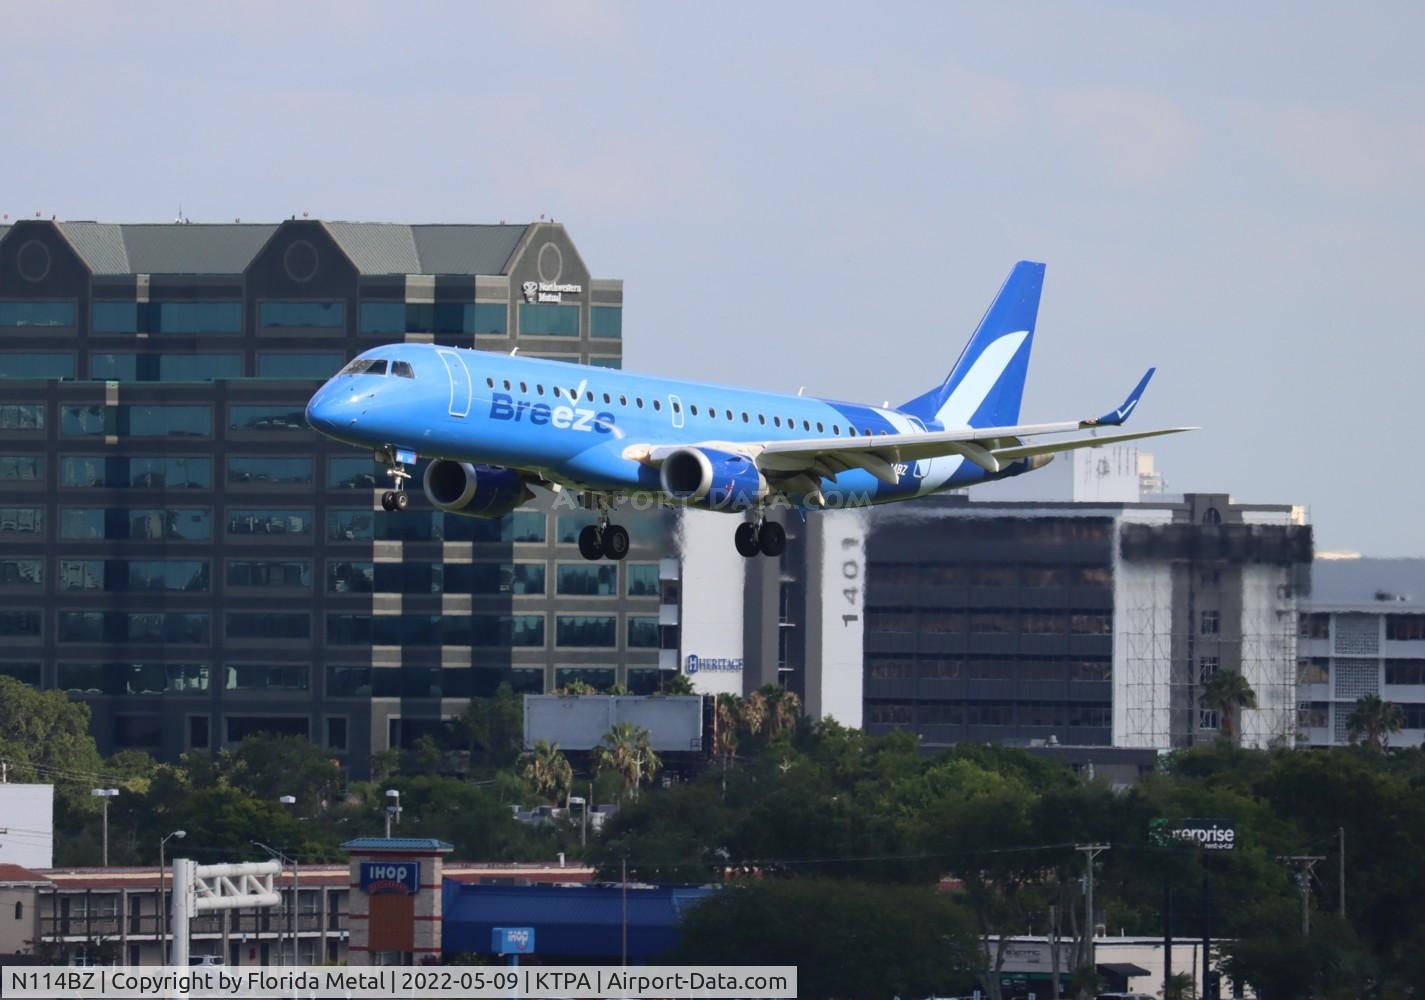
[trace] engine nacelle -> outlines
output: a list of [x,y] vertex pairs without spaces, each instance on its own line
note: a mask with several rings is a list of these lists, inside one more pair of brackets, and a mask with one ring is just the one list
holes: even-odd
[[501,517],[532,497],[521,474],[511,469],[438,459],[430,462],[425,471],[423,482],[424,492],[433,505],[445,512],[465,516],[489,518]]
[[660,468],[660,483],[664,492],[673,499],[683,503],[717,509],[739,510],[752,507],[769,492],[766,480],[753,461],[741,455],[710,449],[686,447],[677,449],[665,458]]

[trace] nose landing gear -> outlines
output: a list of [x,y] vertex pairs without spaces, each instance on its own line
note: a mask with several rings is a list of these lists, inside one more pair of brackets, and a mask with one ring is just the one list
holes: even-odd
[[383,493],[381,499],[381,505],[384,510],[392,512],[404,512],[409,506],[409,496],[405,490],[405,482],[411,478],[411,474],[406,470],[401,459],[409,457],[414,461],[414,455],[407,455],[393,449],[389,449],[383,453],[378,453],[378,459],[389,465],[387,473],[392,479],[394,488]]

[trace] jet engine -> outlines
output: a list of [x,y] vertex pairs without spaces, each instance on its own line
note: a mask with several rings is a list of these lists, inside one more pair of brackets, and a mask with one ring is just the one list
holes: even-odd
[[505,468],[438,459],[430,462],[426,469],[423,482],[424,492],[432,504],[445,512],[465,516],[491,518],[503,516],[533,496],[519,472]]
[[766,480],[754,462],[744,456],[712,449],[685,447],[674,451],[665,458],[660,468],[660,484],[667,495],[680,502],[717,509],[745,509],[753,506],[769,492]]

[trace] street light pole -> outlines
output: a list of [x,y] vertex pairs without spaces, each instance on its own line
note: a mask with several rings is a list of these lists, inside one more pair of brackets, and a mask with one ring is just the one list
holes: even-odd
[[[299,871],[296,859],[292,859],[293,876],[291,894],[291,907],[289,915],[289,929],[292,942],[292,966],[300,965],[300,955],[298,925],[299,919],[298,913],[300,896],[299,891]],[[295,806],[296,800],[294,796],[284,795],[279,798],[280,803],[287,806]]]
[[289,913],[289,934],[291,941],[293,965],[297,965],[298,947],[296,933],[296,901],[298,886],[298,868],[296,858],[256,840],[249,842],[266,852],[270,857],[284,864],[291,864],[293,871],[293,878],[290,902],[291,906]]
[[120,794],[117,788],[97,788],[91,790],[91,796],[101,799],[103,816],[102,825],[102,864],[106,869],[108,865],[108,813],[109,799]]
[[390,801],[385,809],[385,839],[391,839],[393,816],[396,823],[399,824],[401,811],[399,790],[393,789],[387,789],[384,794]]
[[169,963],[170,949],[167,908],[165,904],[166,886],[165,853],[166,844],[170,838],[184,839],[187,831],[180,829],[172,832],[160,840],[160,882],[158,904],[161,932],[161,957],[165,966]]

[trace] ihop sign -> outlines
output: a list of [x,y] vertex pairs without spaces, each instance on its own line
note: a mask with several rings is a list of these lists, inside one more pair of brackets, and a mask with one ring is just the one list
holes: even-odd
[[370,895],[385,893],[402,893],[413,895],[420,891],[420,863],[416,861],[375,861],[360,863],[360,889]]

